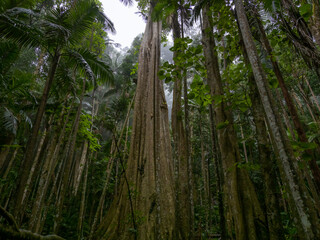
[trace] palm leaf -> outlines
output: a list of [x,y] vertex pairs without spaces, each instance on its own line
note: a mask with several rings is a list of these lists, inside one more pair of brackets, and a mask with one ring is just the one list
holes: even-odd
[[120,0],[120,2],[121,2],[126,6],[134,4],[133,3],[133,1],[131,0]]
[[90,0],[83,1],[83,0],[78,2],[76,6],[70,10],[67,23],[69,24],[72,30],[71,35],[69,39],[70,43],[74,45],[76,44],[91,30],[93,21],[103,20],[104,24],[106,21],[107,23],[106,29],[109,26],[113,31],[114,29],[112,22],[102,13],[97,5],[94,1]]
[[18,125],[18,121],[14,114],[7,108],[6,107],[2,107],[1,109],[0,107],[0,128],[4,129],[5,131],[14,134],[15,136],[17,131]]
[[98,56],[85,49],[78,49],[77,51],[73,50],[68,50],[68,55],[70,62],[74,64],[74,66],[79,67],[91,81],[95,82],[99,79],[99,83],[113,84],[114,79],[112,71],[108,65],[103,61],[98,58]]
[[15,8],[8,9],[4,14],[9,16],[14,17],[12,16],[19,17],[17,16],[21,17],[23,16],[28,18],[33,17],[39,17],[39,14],[36,12],[30,9],[23,8],[19,7],[13,7]]
[[112,85],[114,81],[114,78],[113,73],[110,67],[106,62],[102,60],[95,54],[87,50],[83,49],[79,49],[78,52],[83,56],[86,61],[91,67],[91,68],[95,74],[99,83],[103,83],[108,85]]
[[34,127],[33,126],[32,120],[30,118],[24,111],[20,110],[19,114],[26,124],[29,125],[30,128]]
[[36,47],[41,45],[41,39],[43,35],[39,28],[29,25],[21,21],[16,18],[12,18],[9,16],[4,14],[0,14],[0,38],[11,40],[15,42],[20,46],[32,47]]

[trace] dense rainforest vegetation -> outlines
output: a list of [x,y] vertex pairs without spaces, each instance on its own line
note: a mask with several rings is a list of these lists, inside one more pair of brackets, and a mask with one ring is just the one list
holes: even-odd
[[[288,239],[313,240],[320,238],[320,4],[317,0],[137,0],[139,10],[146,23],[145,32],[134,39],[130,48],[120,48],[112,40],[112,33],[116,31],[113,22],[103,12],[100,0],[1,0],[0,7],[0,239],[41,239],[176,240],[195,239],[282,240]],[[120,0],[125,5],[133,4],[132,0]]]

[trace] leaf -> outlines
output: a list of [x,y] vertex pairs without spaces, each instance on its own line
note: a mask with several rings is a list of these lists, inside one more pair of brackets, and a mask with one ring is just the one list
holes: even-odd
[[190,99],[194,99],[195,97],[195,93],[194,92],[190,92],[188,95],[189,100]]
[[303,17],[307,22],[312,15],[312,6],[311,4],[307,4],[305,3],[304,5],[303,3],[299,9],[299,11],[302,17]]
[[0,128],[2,128],[8,132],[14,135],[16,135],[17,130],[18,126],[18,121],[16,117],[8,108],[4,107],[0,109]]
[[313,142],[312,143],[310,142],[305,142],[293,141],[292,144],[294,149],[308,150],[315,149],[317,146],[317,144]]
[[222,129],[228,126],[229,125],[229,121],[227,120],[224,122],[222,122],[216,125],[218,126],[216,126],[217,130],[218,130]]

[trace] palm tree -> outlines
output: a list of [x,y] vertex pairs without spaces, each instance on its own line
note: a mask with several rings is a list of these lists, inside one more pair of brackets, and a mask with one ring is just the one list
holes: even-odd
[[21,216],[21,211],[23,211],[23,205],[28,196],[28,186],[24,185],[29,174],[32,163],[39,130],[44,113],[50,90],[61,58],[66,57],[74,64],[70,66],[79,69],[91,80],[98,78],[107,79],[110,83],[113,78],[112,73],[107,64],[102,61],[85,49],[76,49],[74,48],[90,29],[93,22],[98,21],[102,22],[108,30],[114,31],[113,24],[100,10],[94,0],[86,1],[82,0],[71,6],[56,6],[54,9],[46,11],[41,15],[29,9],[17,8],[13,8],[6,11],[0,15],[0,37],[4,39],[9,39],[21,46],[34,47],[41,47],[45,49],[49,55],[50,60],[49,70],[33,126],[32,133],[29,138],[23,163],[21,167],[21,172],[17,189],[15,216]]

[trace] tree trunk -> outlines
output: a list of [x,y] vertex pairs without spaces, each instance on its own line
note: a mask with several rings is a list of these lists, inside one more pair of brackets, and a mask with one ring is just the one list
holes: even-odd
[[129,158],[127,163],[127,167],[124,172],[124,177],[126,181],[122,181],[119,194],[114,200],[106,216],[95,234],[94,239],[120,239],[124,240],[129,239],[149,240],[160,239],[174,239],[175,235],[175,216],[173,180],[173,170],[169,132],[168,111],[165,99],[162,83],[158,77],[160,58],[160,42],[161,22],[152,22],[151,14],[153,7],[151,9],[140,49],[138,79],[134,110],[133,125]]
[[[190,213],[190,208],[191,208],[189,199],[190,193],[188,177],[188,162],[187,147],[185,129],[183,125],[181,100],[182,94],[182,82],[180,77],[175,79],[173,93],[173,99],[171,119],[172,130],[173,140],[173,151],[175,174],[176,198],[176,224],[179,229],[178,233],[180,238],[185,239],[189,239],[190,221],[191,216]],[[172,17],[173,39],[175,41],[181,37],[181,31],[177,12]],[[178,53],[175,51],[173,54],[173,58],[177,57]]]
[[[22,202],[23,203],[21,207],[22,211],[20,218],[22,221],[23,219],[25,206],[28,200],[28,199],[25,198],[30,195],[30,192],[33,185],[32,182],[34,179],[34,175],[36,168],[38,168],[40,164],[39,162],[38,164],[40,153],[42,150],[43,145],[47,134],[47,129],[45,128],[40,139],[37,149],[35,157],[33,161],[32,167],[31,167],[28,178],[25,184],[26,186],[23,193]],[[49,120],[49,124],[50,126],[50,122]]]
[[5,139],[5,141],[4,146],[0,148],[0,170],[3,170],[5,166],[7,155],[9,154],[10,150],[10,148],[14,140],[14,136],[11,136]]
[[311,25],[310,29],[317,45],[320,46],[320,7],[319,0],[312,0],[313,6],[313,13],[311,23]]
[[315,239],[320,238],[320,232],[319,219],[312,206],[310,196],[307,190],[300,171],[298,168],[296,160],[294,157],[292,149],[282,125],[280,118],[277,113],[272,98],[271,92],[267,84],[267,80],[262,68],[261,63],[252,36],[246,15],[242,0],[236,0],[235,3],[237,15],[244,43],[251,65],[264,110],[268,125],[271,132],[273,146],[278,156],[280,173],[283,181],[286,185],[289,194],[289,198],[291,205],[291,209],[294,214],[294,218],[298,233],[302,239]]
[[87,187],[88,169],[89,162],[85,162],[85,172],[83,178],[83,189],[81,195],[81,200],[79,213],[78,226],[78,238],[79,240],[83,239],[83,223],[85,212],[85,206]]
[[205,221],[206,227],[207,230],[209,226],[209,218],[211,215],[211,204],[209,192],[209,187],[210,189],[209,182],[209,178],[208,169],[209,171],[208,165],[209,167],[208,161],[206,158],[206,153],[204,141],[203,137],[202,114],[201,110],[199,110],[199,130],[200,138],[201,158],[201,165],[202,179],[204,195],[204,204],[207,209],[207,210],[205,214],[206,223]]
[[[110,176],[111,178],[111,173],[116,156],[117,150],[113,143],[111,149],[110,156],[111,156],[108,163],[106,173],[107,171],[106,181],[105,179],[104,187],[101,194],[96,212],[94,216],[93,222],[91,226],[91,232],[90,230],[89,240],[91,240],[96,229],[97,224],[99,223],[98,220],[101,215],[100,212],[102,213],[103,211],[104,202],[109,184]],[[131,110],[135,97],[136,96],[134,96],[129,106],[125,121],[124,121],[122,129],[120,135],[118,139],[117,146],[120,147],[122,137],[127,126],[127,123],[129,123],[129,119]],[[127,141],[128,140],[125,140],[125,145]]]
[[[57,162],[58,155],[65,135],[65,131],[69,120],[70,113],[72,109],[72,103],[71,106],[64,121],[62,129],[58,132],[55,135],[51,141],[45,161],[41,174],[38,188],[34,203],[33,205],[31,217],[29,223],[29,229],[34,232],[38,233],[39,229],[39,223],[41,219],[41,215],[43,208],[45,197],[47,193],[49,184],[51,183],[51,177],[56,166]],[[62,121],[57,125],[61,127]],[[61,114],[61,119],[63,119],[63,114]]]
[[75,170],[75,176],[76,178],[74,182],[74,186],[73,193],[75,197],[77,194],[81,179],[83,171],[86,165],[87,159],[88,146],[89,144],[87,140],[85,140],[83,144],[83,148],[80,160],[79,165],[77,170]]
[[[46,81],[41,100],[37,112],[33,126],[31,136],[29,137],[23,162],[21,168],[20,176],[18,180],[17,188],[16,193],[14,215],[18,223],[21,221],[20,216],[22,216],[21,208],[23,204],[23,197],[25,188],[25,184],[27,181],[31,167],[32,167],[35,148],[42,119],[44,114],[47,101],[49,96],[49,92],[51,88],[56,70],[58,66],[60,58],[60,53],[58,49],[57,49],[54,55],[50,68],[47,81]],[[28,196],[25,196],[24,199],[28,199]]]
[[[228,234],[227,238],[231,238],[234,231],[236,239],[246,240],[257,239],[258,231],[254,223],[259,219],[262,223],[266,222],[251,181],[245,170],[237,167],[241,162],[240,154],[236,137],[232,123],[233,122],[231,114],[225,107],[226,103],[224,101],[214,107],[214,118],[216,125],[225,125],[225,127],[217,129],[218,140],[220,149],[225,182],[224,184],[225,202],[227,210],[228,229],[227,227]],[[207,74],[207,80],[213,96],[223,96],[223,91],[222,82],[219,69],[218,60],[212,29],[213,27],[211,14],[208,4],[203,8],[203,21],[202,38]]]
[[[281,211],[279,203],[280,196],[278,186],[276,171],[273,166],[274,162],[269,159],[272,155],[272,149],[271,149],[268,141],[269,137],[265,123],[262,104],[260,100],[258,91],[256,87],[254,77],[251,71],[248,77],[249,78],[250,92],[250,96],[252,104],[252,113],[254,121],[256,128],[256,136],[258,144],[259,159],[261,164],[264,182],[264,188],[266,212],[269,234],[269,240],[284,240],[284,230],[282,226],[281,217],[280,213]],[[241,41],[241,46],[243,53],[246,66],[250,69],[250,62],[244,46],[243,40],[240,35]]]
[[58,200],[57,205],[57,211],[55,217],[54,232],[57,233],[59,232],[62,210],[66,193],[67,193],[67,189],[69,186],[68,184],[72,166],[75,148],[77,134],[78,132],[82,107],[82,102],[84,97],[85,91],[85,86],[86,80],[84,77],[83,82],[79,105],[77,111],[72,129],[72,133],[70,134],[71,140],[70,148],[65,160],[65,165],[63,173],[61,186]]
[[216,125],[214,121],[215,117],[214,118],[213,104],[210,104],[209,108],[210,118],[211,138],[212,146],[212,150],[214,161],[215,172],[217,184],[217,195],[219,210],[219,222],[221,237],[223,239],[227,239],[226,223],[226,219],[224,207],[223,185],[224,179],[223,179],[221,156],[220,150],[218,144],[218,139],[217,134]]
[[[258,12],[254,11],[255,18],[258,24],[259,30],[261,34],[261,40],[270,58],[271,64],[272,62],[273,69],[278,81],[289,111],[291,117],[296,131],[298,135],[300,141],[303,142],[308,143],[308,140],[305,131],[301,122],[292,98],[288,90],[284,80],[278,63],[273,56],[273,51],[271,47],[265,32],[261,21]],[[316,162],[316,155],[310,150],[305,151],[311,156],[311,161],[309,161],[309,165],[313,175],[317,188],[318,193],[320,193],[320,170]],[[306,80],[307,84],[313,96],[320,113],[320,108],[315,97],[307,79]]]

